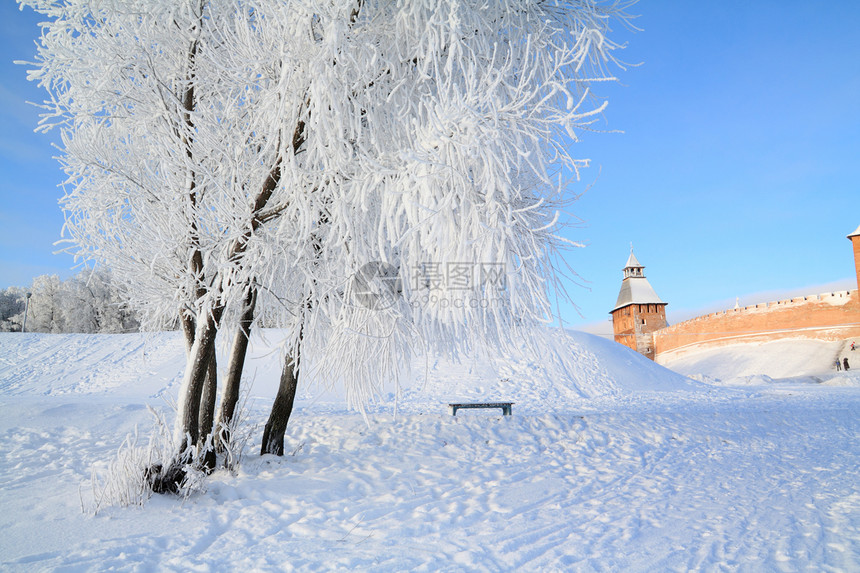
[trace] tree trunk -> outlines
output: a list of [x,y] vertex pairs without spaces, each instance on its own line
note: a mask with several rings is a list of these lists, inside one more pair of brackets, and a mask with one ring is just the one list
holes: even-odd
[[213,443],[206,444],[213,432],[215,408],[217,393],[217,362],[216,353],[213,349],[209,363],[200,401],[198,417],[198,423],[200,436],[197,443],[203,467],[210,471],[215,469],[216,457]]
[[185,311],[180,311],[180,321],[184,336],[186,355],[187,359],[189,356],[194,343],[196,324],[195,320],[191,316],[186,314]]
[[183,452],[190,446],[196,445],[200,437],[200,405],[204,387],[215,352],[215,342],[217,331],[217,320],[220,316],[222,309],[218,309],[199,318],[194,338],[194,343],[189,354],[189,361],[185,378],[181,392],[176,431],[176,440],[179,445],[179,453]]
[[[166,468],[159,464],[147,469],[146,477],[154,493],[178,493],[186,475],[185,466],[193,461],[191,450],[191,446],[198,445],[200,437],[200,407],[204,386],[214,360],[217,321],[224,309],[217,309],[211,313],[206,313],[201,321],[199,315],[193,338],[193,344],[188,353],[188,363],[180,396],[174,440],[177,448],[174,458]],[[188,342],[188,330],[184,328]]]
[[251,328],[254,316],[257,297],[257,292],[255,288],[251,288],[246,295],[243,312],[240,318],[239,327],[234,338],[229,359],[228,367],[225,377],[220,406],[216,423],[215,442],[217,451],[223,452],[225,445],[230,439],[230,433],[239,397],[241,378],[247,351]]
[[292,410],[298,381],[298,372],[294,365],[298,362],[288,355],[285,360],[278,391],[268,420],[264,429],[261,451],[261,455],[267,454],[284,455],[284,436]]
[[[217,393],[217,363],[216,354],[213,349],[207,369],[199,404],[197,425],[200,437],[197,441],[198,451],[203,454],[203,465],[208,469],[215,469],[215,452],[205,450],[206,441],[213,430],[214,412]],[[196,335],[196,321],[192,316],[183,312],[180,316],[180,320],[183,331],[187,358],[190,363]],[[182,447],[183,451],[187,444]]]

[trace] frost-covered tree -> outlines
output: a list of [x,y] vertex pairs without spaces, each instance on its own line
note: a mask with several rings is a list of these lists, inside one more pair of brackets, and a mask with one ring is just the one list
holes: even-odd
[[86,269],[62,283],[60,298],[64,321],[64,332],[91,333],[120,333],[137,331],[139,326],[134,313],[127,307],[119,291],[113,283],[111,272],[104,270],[92,270]]
[[153,0],[147,1],[21,0],[49,17],[32,77],[51,92],[43,126],[61,128],[68,190],[64,199],[69,237],[80,256],[101,260],[117,272],[151,324],[181,314],[188,341],[188,362],[176,428],[178,450],[201,444],[208,430],[201,415],[218,327],[226,322],[249,324],[258,309],[288,326],[282,387],[266,429],[263,451],[279,452],[296,382],[313,370],[323,379],[345,384],[350,398],[359,406],[384,380],[397,378],[415,342],[453,353],[475,337],[503,344],[532,323],[552,319],[551,293],[557,285],[558,209],[567,199],[567,184],[584,164],[568,151],[606,106],[591,96],[591,85],[607,79],[617,46],[607,37],[613,20],[623,20],[625,3],[590,0],[529,0],[406,2],[375,0]]
[[123,283],[133,304],[142,309],[146,327],[170,322],[180,313],[189,351],[189,370],[180,400],[177,440],[194,447],[209,431],[199,432],[200,403],[207,374],[213,382],[215,332],[232,293],[248,285],[247,276],[234,276],[268,199],[274,190],[279,150],[277,95],[254,88],[256,83],[278,77],[272,54],[261,54],[255,37],[256,17],[251,5],[244,9],[231,2],[63,2],[32,2],[34,7],[53,19],[43,33],[39,69],[32,73],[51,92],[44,127],[61,124],[69,189],[64,201],[69,235],[79,255],[106,263]]
[[63,287],[58,275],[42,275],[34,279],[31,289],[32,295],[29,304],[29,309],[27,319],[27,332],[33,332],[52,333],[56,334],[65,332],[65,315],[63,307]]
[[22,327],[23,317],[26,304],[26,290],[20,287],[10,287],[0,292],[0,332],[20,332]]

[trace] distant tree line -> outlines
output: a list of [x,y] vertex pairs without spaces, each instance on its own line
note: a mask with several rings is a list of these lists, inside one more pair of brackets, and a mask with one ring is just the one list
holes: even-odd
[[[21,332],[24,325],[24,316],[27,311],[26,331],[45,333],[120,333],[139,332],[141,328],[141,315],[127,303],[128,297],[113,280],[112,273],[104,269],[95,271],[87,269],[62,282],[57,275],[42,275],[33,279],[30,287],[11,286],[0,291],[0,332]],[[259,312],[258,321],[260,328],[284,328],[284,322],[276,313]],[[157,330],[179,330],[179,319],[168,324],[162,321]],[[27,293],[31,294],[29,309],[27,310],[26,297]]]
[[[122,333],[139,331],[140,325],[136,312],[123,302],[123,296],[111,279],[111,273],[106,270],[85,270],[62,282],[57,275],[44,275],[36,277],[29,288],[13,287],[0,291],[0,332],[21,332],[25,324],[26,311],[26,332],[57,333]],[[28,307],[26,293],[31,293]]]

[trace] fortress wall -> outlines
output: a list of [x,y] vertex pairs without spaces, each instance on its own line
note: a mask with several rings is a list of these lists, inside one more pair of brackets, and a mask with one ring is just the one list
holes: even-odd
[[767,341],[785,338],[807,338],[825,340],[837,340],[855,337],[860,339],[860,291],[852,290],[790,299],[748,306],[704,315],[660,330],[654,333],[657,354],[684,349],[716,346],[741,342]]
[[858,289],[860,289],[860,237],[855,236],[851,238],[854,257],[855,265],[855,269],[857,280]]

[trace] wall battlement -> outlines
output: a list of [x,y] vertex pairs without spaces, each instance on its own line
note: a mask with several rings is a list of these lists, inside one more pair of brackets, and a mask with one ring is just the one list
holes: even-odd
[[836,340],[854,337],[860,338],[860,290],[833,292],[774,301],[725,310],[707,314],[664,328],[654,333],[656,352],[658,356],[663,353],[706,346],[716,346],[740,342],[766,341],[796,337],[830,340]]
[[811,295],[761,303],[723,310],[695,317],[665,328],[664,331],[670,331],[674,328],[690,322],[705,320],[716,317],[733,313],[769,311],[776,307],[785,307],[807,304],[805,303],[819,301],[828,302],[832,304],[845,304],[850,302],[853,297],[858,297],[858,291],[841,291]]

